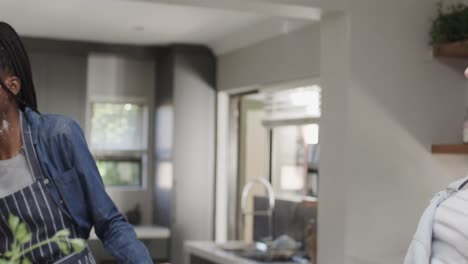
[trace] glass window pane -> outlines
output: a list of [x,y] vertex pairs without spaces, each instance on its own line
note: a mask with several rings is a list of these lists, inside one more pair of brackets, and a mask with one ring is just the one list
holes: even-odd
[[319,126],[316,124],[311,124],[307,125],[287,126],[273,128],[272,149],[272,179],[275,192],[281,196],[301,196],[305,195],[316,196],[317,192],[317,182],[318,172],[317,168],[318,156],[318,136]]
[[96,103],[92,104],[91,135],[91,146],[93,150],[142,150],[146,149],[145,128],[145,120],[144,107],[140,105],[134,104],[97,103]]
[[97,164],[99,171],[106,186],[141,186],[141,161],[122,161],[102,160],[98,160]]
[[265,101],[265,110],[267,119],[287,119],[310,118],[319,118],[321,115],[321,88],[317,84],[312,86],[300,87],[292,89],[274,91],[266,94]]

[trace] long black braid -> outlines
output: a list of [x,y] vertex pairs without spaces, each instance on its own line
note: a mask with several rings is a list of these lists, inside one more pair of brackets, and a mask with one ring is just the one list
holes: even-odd
[[16,96],[10,91],[0,78],[0,86],[12,96],[16,99],[20,108],[24,111],[25,107],[28,107],[37,112],[38,110],[35,89],[32,77],[32,73],[29,58],[22,42],[16,31],[8,24],[4,22],[0,22],[0,70],[10,72],[18,77],[21,83],[21,90]]

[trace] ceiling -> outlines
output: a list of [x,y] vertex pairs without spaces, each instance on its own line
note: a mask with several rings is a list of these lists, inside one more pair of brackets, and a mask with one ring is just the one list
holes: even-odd
[[[239,9],[229,10],[225,8],[215,8],[207,6],[196,6],[180,5],[148,0],[1,0],[0,5],[0,18],[9,23],[23,36],[111,43],[147,45],[152,44],[183,43],[204,44],[212,47],[217,54],[225,53],[304,26],[318,20],[307,17],[293,17],[257,12],[260,8],[254,12]],[[312,18],[319,17],[313,14]]]

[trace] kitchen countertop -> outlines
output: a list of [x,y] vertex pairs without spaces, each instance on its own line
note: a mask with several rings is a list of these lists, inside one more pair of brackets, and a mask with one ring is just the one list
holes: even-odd
[[219,248],[214,242],[206,241],[189,241],[185,243],[186,253],[187,254],[186,259],[190,259],[190,255],[194,255],[212,262],[220,264],[282,264],[297,264],[297,262],[260,262],[239,257],[232,253],[230,253]]
[[[169,239],[170,237],[170,231],[169,229],[165,227],[155,226],[135,226],[134,228],[138,239],[142,240],[159,239]],[[91,232],[89,239],[92,240],[98,240],[98,238],[95,233],[93,228]]]

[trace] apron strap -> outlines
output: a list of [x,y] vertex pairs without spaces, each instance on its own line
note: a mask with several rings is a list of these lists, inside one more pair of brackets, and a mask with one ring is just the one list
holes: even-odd
[[36,153],[32,139],[31,129],[29,125],[23,115],[23,112],[20,111],[21,134],[23,145],[23,150],[25,151],[25,155],[32,173],[35,182],[40,180],[45,179],[42,172]]

